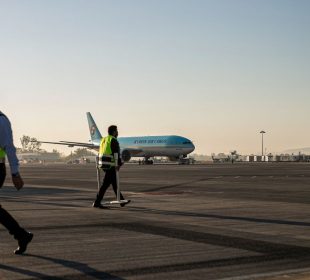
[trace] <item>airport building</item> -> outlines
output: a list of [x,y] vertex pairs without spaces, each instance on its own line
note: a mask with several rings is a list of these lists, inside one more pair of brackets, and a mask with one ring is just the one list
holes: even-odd
[[[262,156],[263,155],[256,155],[253,154],[249,155],[238,155],[234,156],[234,161],[241,162],[310,162],[310,155],[300,154],[297,155],[293,154],[282,154],[276,155],[270,154]],[[232,161],[232,156],[230,155],[226,155],[223,153],[221,153],[216,156],[212,156],[213,162],[228,162]]]

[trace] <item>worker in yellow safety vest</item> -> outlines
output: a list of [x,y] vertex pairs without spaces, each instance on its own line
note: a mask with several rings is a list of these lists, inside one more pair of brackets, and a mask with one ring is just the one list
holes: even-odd
[[[0,189],[3,185],[6,177],[6,172],[5,159],[7,155],[10,166],[12,178],[13,183],[17,190],[19,190],[23,187],[24,183],[22,178],[19,173],[19,162],[16,155],[16,150],[13,143],[13,139],[11,125],[9,120],[0,110]],[[32,240],[33,234],[29,232],[22,228],[14,218],[0,205],[0,222],[9,232],[18,242],[19,247],[13,252],[16,254],[21,254],[25,252],[27,248],[28,243]]]
[[[123,164],[120,156],[120,148],[119,143],[117,139],[118,135],[118,131],[117,126],[111,125],[108,129],[108,136],[102,138],[101,141],[99,151],[99,167],[104,170],[105,174],[102,184],[94,202],[92,207],[99,208],[104,208],[101,203],[102,200],[106,191],[111,184],[116,195],[117,193],[117,182],[116,173],[120,168]],[[122,207],[131,201],[127,200],[128,201],[120,204]],[[124,200],[123,196],[120,192],[120,199]],[[115,154],[118,154],[118,158],[116,160],[114,157]]]

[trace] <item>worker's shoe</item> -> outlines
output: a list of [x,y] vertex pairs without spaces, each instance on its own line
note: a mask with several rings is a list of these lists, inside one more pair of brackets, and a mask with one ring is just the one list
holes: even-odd
[[121,207],[123,207],[127,204],[131,202],[131,200],[127,200],[127,202],[121,203],[120,204]]
[[14,251],[14,253],[19,255],[24,253],[26,251],[27,247],[27,246],[31,241],[33,238],[33,234],[30,232],[25,232],[25,234],[18,239],[18,243],[19,247]]
[[102,209],[106,208],[100,203],[98,203],[94,202],[92,206],[92,207]]

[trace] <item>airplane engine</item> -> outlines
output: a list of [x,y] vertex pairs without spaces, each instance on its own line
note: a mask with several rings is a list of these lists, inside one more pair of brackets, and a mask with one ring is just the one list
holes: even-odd
[[123,150],[121,154],[122,160],[126,162],[127,162],[131,159],[131,155],[129,151],[127,150]]

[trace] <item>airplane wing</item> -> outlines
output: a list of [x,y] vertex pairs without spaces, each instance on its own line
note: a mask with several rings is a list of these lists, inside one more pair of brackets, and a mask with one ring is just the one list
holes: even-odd
[[73,142],[67,141],[52,142],[46,141],[35,141],[39,143],[56,144],[61,145],[65,145],[69,147],[75,147],[75,146],[79,147],[83,147],[91,149],[95,149],[99,148],[99,146],[92,143]]

